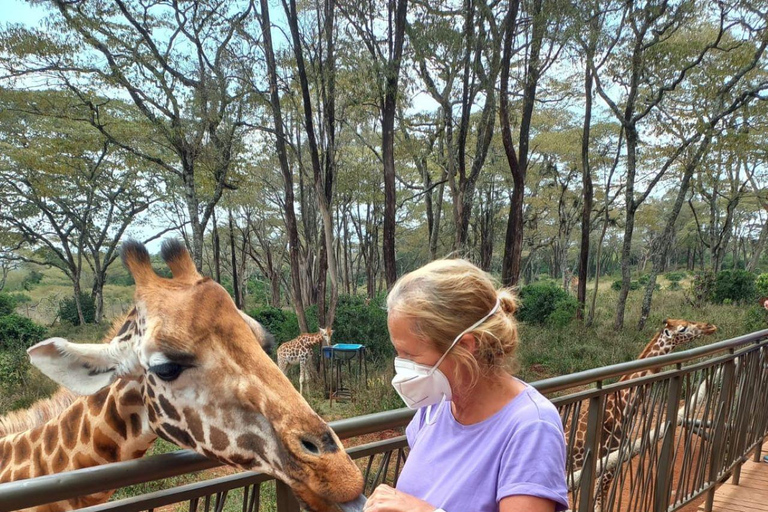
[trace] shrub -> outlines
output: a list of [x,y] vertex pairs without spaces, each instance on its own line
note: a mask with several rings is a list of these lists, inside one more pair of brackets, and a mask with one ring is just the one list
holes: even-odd
[[[576,306],[576,300],[561,288],[552,284],[533,284],[528,286],[524,286],[520,291],[521,306],[517,314],[517,318],[524,322],[543,324],[549,322],[559,325],[565,325],[575,316]],[[554,316],[550,321],[550,316],[554,314]]]
[[47,330],[43,327],[36,324],[26,317],[14,314],[0,316],[0,351],[20,349],[24,351],[31,346],[40,341],[46,334]]
[[702,307],[705,302],[713,301],[713,297],[716,279],[716,274],[710,270],[704,270],[696,273],[691,284],[691,300],[695,308],[696,307]]
[[639,277],[637,281],[640,285],[644,286],[648,283],[650,279],[650,275],[648,274],[644,274],[640,276]]
[[688,274],[684,271],[672,271],[666,273],[665,276],[666,279],[671,282],[679,282],[686,278]]
[[729,298],[732,302],[741,303],[753,301],[756,297],[755,284],[755,275],[750,272],[742,270],[725,270],[720,272],[716,275],[712,297],[712,300],[717,303],[722,303]]
[[40,283],[44,277],[43,273],[36,270],[31,270],[24,278],[21,283],[22,289],[29,291],[35,285]]
[[553,312],[547,317],[546,322],[547,325],[555,328],[562,328],[568,326],[576,316],[578,305],[578,301],[569,295],[568,299],[559,301],[556,306]]
[[[77,305],[73,296],[60,301],[59,306],[59,315],[62,321],[66,321],[74,325],[80,325],[80,321],[77,309]],[[95,323],[95,301],[93,297],[87,293],[81,292],[79,296],[83,315],[84,323]]]
[[[383,304],[383,296],[366,304],[365,297],[341,295],[337,306],[333,328],[332,343],[359,343],[365,345],[369,356],[374,358],[391,357],[394,353],[389,338],[387,326],[387,314]],[[261,323],[275,337],[277,345],[295,338],[300,334],[297,316],[293,311],[275,308],[268,305],[250,310],[249,315]],[[314,306],[306,310],[308,326],[311,332],[318,331],[317,310]]]
[[16,306],[22,304],[31,302],[32,298],[28,295],[24,293],[17,292],[7,294],[15,301]]
[[[611,289],[615,291],[620,291],[622,287],[622,280],[620,279],[612,282]],[[629,290],[632,291],[640,289],[642,283],[638,280],[634,281],[630,281],[630,285]],[[647,284],[647,277],[645,281]]]
[[756,277],[755,284],[756,292],[758,296],[763,297],[768,297],[768,273],[761,273]]
[[752,306],[747,311],[744,318],[744,327],[747,333],[768,328],[768,312],[761,306]]
[[683,289],[678,281],[673,281],[668,285],[667,289],[670,290],[674,290],[672,291]]
[[11,314],[14,312],[17,302],[13,296],[9,294],[5,293],[0,293],[0,317]]

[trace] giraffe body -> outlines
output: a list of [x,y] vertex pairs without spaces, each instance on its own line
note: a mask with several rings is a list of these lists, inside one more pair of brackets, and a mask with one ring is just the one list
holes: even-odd
[[[164,242],[161,252],[174,277],[170,280],[154,273],[145,247],[133,241],[123,245],[122,259],[136,281],[135,306],[107,343],[74,344],[60,338],[47,339],[28,350],[33,364],[58,383],[83,396],[44,423],[0,437],[0,483],[123,460],[141,457],[158,436],[236,468],[263,472],[288,483],[304,506],[314,512],[358,512],[363,484],[360,471],[341,446],[337,436],[309,406],[263,350],[271,339],[259,323],[237,310],[231,298],[220,285],[199,275],[189,254],[178,241]],[[111,491],[33,509],[37,512],[60,512],[107,501]]]
[[295,365],[299,365],[300,371],[300,394],[303,394],[303,388],[304,384],[308,379],[311,368],[312,355],[313,347],[318,344],[321,346],[329,346],[332,333],[332,329],[328,328],[321,328],[320,332],[312,334],[306,333],[300,335],[296,338],[281,345],[277,351],[277,360],[279,368],[286,376],[289,366]]
[[[633,397],[633,388],[625,388],[607,396],[606,401],[598,455],[598,458],[602,458],[619,447],[623,433],[623,420],[628,412],[628,408],[638,409],[642,402],[641,392]],[[667,319],[664,326],[645,347],[637,359],[643,359],[668,354],[677,347],[705,335],[713,334],[717,328],[711,324],[675,319]],[[572,453],[573,469],[580,470],[584,463],[588,411],[582,411],[578,420],[578,425],[574,433]],[[602,475],[598,484],[595,503],[595,511],[601,511],[603,501],[613,480],[615,470],[605,470]],[[661,368],[652,368],[625,375],[618,382],[625,382],[657,373]]]

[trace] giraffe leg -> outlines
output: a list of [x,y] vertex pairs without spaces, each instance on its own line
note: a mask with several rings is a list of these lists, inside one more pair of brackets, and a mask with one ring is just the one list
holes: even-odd
[[598,484],[596,490],[595,503],[594,508],[595,512],[602,512],[607,509],[604,502],[608,497],[609,493],[614,477],[614,470],[606,470],[601,476]]
[[285,375],[287,375],[287,371],[288,365],[287,361],[282,355],[278,354],[278,366],[281,372]]
[[306,371],[306,367],[305,362],[303,359],[300,363],[300,376],[299,380],[300,384],[300,393],[303,397],[303,387],[305,379]]

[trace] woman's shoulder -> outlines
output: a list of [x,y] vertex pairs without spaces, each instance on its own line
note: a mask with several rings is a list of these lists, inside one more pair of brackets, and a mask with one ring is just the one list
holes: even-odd
[[524,383],[525,388],[518,396],[514,398],[506,409],[505,419],[515,430],[528,427],[541,422],[549,424],[562,432],[562,424],[560,416],[555,406],[550,401],[531,385]]

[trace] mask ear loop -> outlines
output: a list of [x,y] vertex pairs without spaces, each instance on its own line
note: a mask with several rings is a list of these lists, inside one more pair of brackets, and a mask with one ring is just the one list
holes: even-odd
[[479,326],[494,314],[497,312],[500,307],[500,301],[497,297],[496,303],[490,312],[472,325],[468,328],[461,332],[453,341],[449,347],[446,351],[440,358],[437,362],[430,370],[429,374],[431,375],[439,366],[449,353],[463,336],[467,333],[473,330]]

